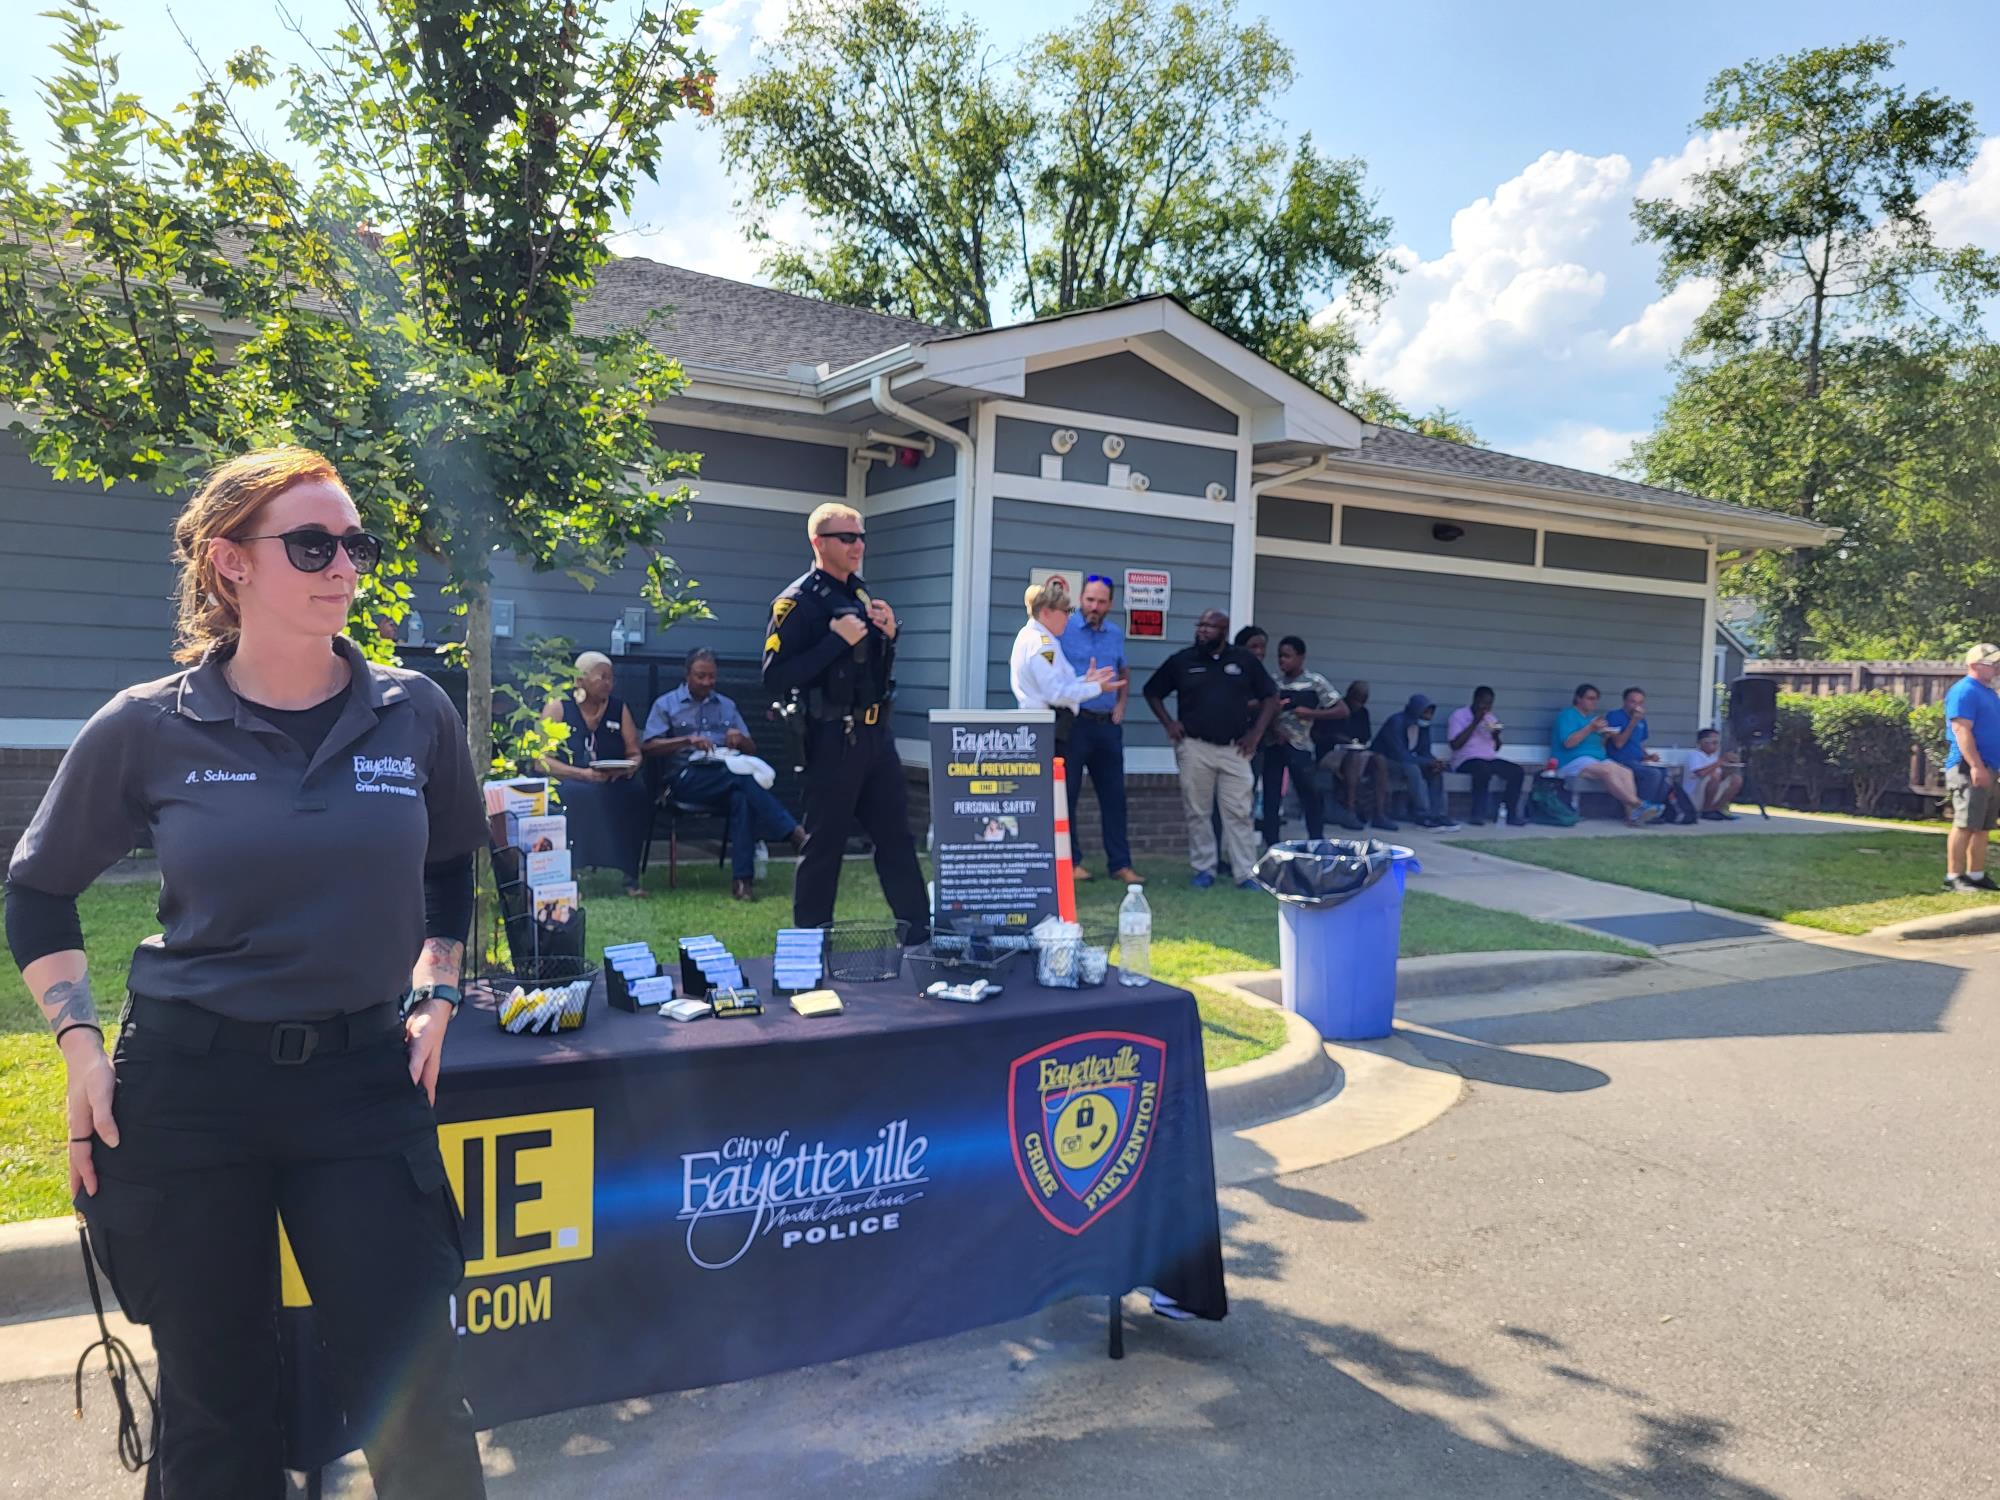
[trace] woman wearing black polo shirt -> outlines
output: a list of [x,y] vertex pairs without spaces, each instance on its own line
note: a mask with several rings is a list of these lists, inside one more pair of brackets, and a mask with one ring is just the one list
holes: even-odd
[[[67,1062],[70,1187],[127,1316],[150,1326],[159,1363],[161,1421],[149,1492],[173,1500],[279,1496],[283,1491],[274,1298],[281,1214],[382,1497],[482,1496],[474,1427],[457,1387],[447,1305],[464,1265],[431,1104],[471,910],[471,855],[486,839],[482,804],[459,716],[438,688],[418,674],[371,665],[342,634],[358,578],[380,554],[331,464],[305,449],[277,449],[236,458],[208,476],[177,522],[183,672],[118,693],[80,732],[11,861],[6,907],[8,940]],[[122,1034],[107,1061],[77,916],[76,895],[148,834],[159,858],[161,934],[134,953]]]

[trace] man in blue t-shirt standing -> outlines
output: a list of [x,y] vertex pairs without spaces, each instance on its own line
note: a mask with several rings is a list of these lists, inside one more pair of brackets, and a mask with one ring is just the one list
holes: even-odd
[[1112,581],[1102,574],[1089,575],[1078,598],[1078,613],[1072,616],[1060,640],[1061,650],[1080,676],[1094,668],[1115,667],[1116,687],[1078,705],[1065,756],[1075,879],[1089,879],[1083,855],[1077,809],[1086,772],[1094,785],[1100,810],[1107,869],[1112,877],[1130,885],[1140,880],[1132,866],[1128,837],[1122,729],[1128,690],[1124,631],[1111,617]]
[[2000,646],[1984,642],[1970,647],[1965,656],[1967,675],[1951,687],[1944,701],[1949,741],[1943,774],[1952,805],[1952,828],[1948,836],[1945,890],[1969,893],[2000,890],[1985,872],[1989,833],[2000,821],[2000,790],[1995,787],[1995,768],[2000,766],[2000,694],[1992,685],[2000,665]]

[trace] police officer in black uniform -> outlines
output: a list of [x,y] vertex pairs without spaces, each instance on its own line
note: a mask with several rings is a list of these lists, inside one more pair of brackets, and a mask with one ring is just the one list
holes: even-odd
[[786,588],[774,602],[765,642],[763,682],[776,693],[794,695],[805,746],[804,825],[807,837],[795,884],[794,923],[803,927],[823,926],[833,918],[846,839],[855,825],[873,841],[876,871],[893,914],[910,925],[907,941],[921,941],[928,931],[927,897],[908,821],[904,780],[890,721],[896,616],[885,601],[872,597],[858,574],[866,545],[860,514],[845,505],[825,504],[814,510],[807,528],[817,565]]
[[[371,664],[342,632],[358,579],[380,556],[331,464],[301,448],[235,458],[207,477],[178,521],[183,672],[120,692],[80,731],[10,862],[6,937],[66,1061],[70,1183],[97,1257],[129,1317],[151,1327],[159,1371],[159,1431],[146,1491],[165,1500],[274,1500],[284,1493],[276,1297],[281,1215],[329,1349],[340,1396],[383,1499],[468,1500],[485,1494],[473,1423],[457,1383],[448,1298],[464,1276],[459,1228],[438,1143],[432,1097],[471,914],[473,853],[487,841],[482,797],[458,715],[439,687],[416,673]],[[158,853],[162,929],[134,953],[121,1035],[107,1060],[75,900],[104,870],[145,839]]]

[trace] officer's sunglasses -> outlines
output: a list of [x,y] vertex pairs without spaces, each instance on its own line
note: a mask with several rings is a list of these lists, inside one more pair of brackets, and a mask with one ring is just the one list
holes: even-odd
[[320,528],[301,528],[283,533],[234,538],[238,543],[269,539],[282,540],[290,563],[301,572],[319,573],[331,565],[337,549],[344,546],[351,562],[359,574],[372,573],[379,563],[383,546],[382,540],[374,534],[357,530],[337,537]]
[[834,531],[823,531],[817,534],[822,538],[836,540],[848,545],[852,545],[864,542],[867,534],[863,531],[847,530],[836,530]]

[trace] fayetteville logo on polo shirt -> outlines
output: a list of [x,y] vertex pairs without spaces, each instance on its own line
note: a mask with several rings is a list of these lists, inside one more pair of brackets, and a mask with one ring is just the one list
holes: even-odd
[[1090,1032],[1067,1037],[1014,1060],[1009,1076],[1009,1134],[1020,1179],[1032,1202],[1052,1225],[1070,1235],[1080,1235],[1128,1194],[1144,1169],[1158,1118],[1167,1046],[1155,1038],[1120,1032]]
[[352,758],[356,778],[355,791],[367,793],[385,793],[413,797],[420,795],[414,786],[391,784],[398,781],[413,782],[417,774],[414,758],[392,756],[370,757],[357,755]]

